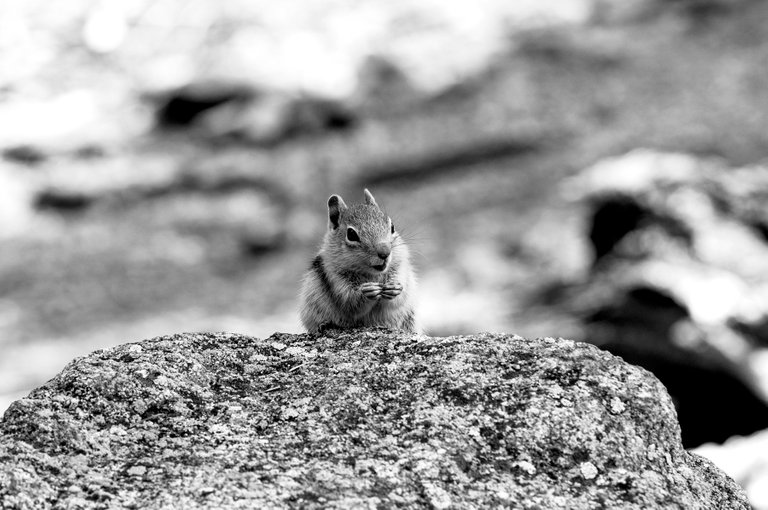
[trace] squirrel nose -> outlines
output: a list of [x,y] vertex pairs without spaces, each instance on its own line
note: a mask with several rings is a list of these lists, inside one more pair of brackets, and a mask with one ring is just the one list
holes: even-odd
[[385,245],[381,245],[377,246],[376,250],[378,257],[382,260],[386,260],[389,256],[391,252],[391,248],[389,246]]

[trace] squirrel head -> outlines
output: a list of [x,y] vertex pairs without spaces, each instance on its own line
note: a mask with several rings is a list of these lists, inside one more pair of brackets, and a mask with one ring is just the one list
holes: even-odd
[[332,261],[340,267],[360,273],[379,274],[386,272],[391,266],[393,258],[393,242],[397,236],[394,225],[389,217],[380,209],[371,193],[365,188],[364,193],[364,204],[354,204],[348,207],[339,195],[332,195],[328,200],[329,221],[325,247]]

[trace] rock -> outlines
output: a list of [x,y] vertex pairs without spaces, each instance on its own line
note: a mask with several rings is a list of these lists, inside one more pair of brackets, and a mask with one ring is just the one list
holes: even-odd
[[768,167],[757,165],[737,169],[729,168],[722,160],[682,154],[639,150],[600,162],[566,184],[567,192],[588,204],[589,238],[594,254],[594,266],[586,281],[570,290],[570,305],[585,323],[589,340],[655,373],[667,387],[677,403],[685,446],[695,446],[708,441],[722,441],[735,434],[748,434],[768,427],[768,298],[768,243],[765,235],[768,218],[764,204],[768,198]]
[[10,508],[94,508],[117,507],[252,508],[401,506],[471,508],[501,506],[520,508],[692,508],[749,509],[742,490],[708,461],[683,449],[673,405],[662,384],[648,373],[590,345],[561,339],[528,340],[514,336],[484,334],[464,337],[434,338],[375,330],[358,330],[319,336],[276,334],[265,340],[231,334],[187,334],[162,337],[99,351],[71,362],[57,377],[10,406],[0,423],[0,503]]
[[768,510],[768,453],[768,430],[764,430],[746,437],[733,437],[721,445],[709,443],[695,449],[695,453],[708,458],[735,480],[744,488],[750,503],[755,510]]
[[240,106],[251,100],[256,94],[255,90],[247,85],[231,82],[198,81],[174,89],[148,94],[147,99],[157,105],[156,120],[161,127],[186,126],[190,124],[204,112],[227,103],[233,103]]
[[157,105],[156,122],[161,127],[190,127],[205,138],[216,140],[226,138],[233,138],[259,145],[271,145],[297,136],[351,128],[357,123],[357,114],[341,101],[311,95],[270,90],[233,82],[198,81],[179,88],[147,95],[148,99]]
[[55,211],[61,213],[78,213],[86,210],[95,202],[95,197],[90,196],[76,191],[51,188],[42,190],[36,195],[34,202],[35,209],[42,211]]

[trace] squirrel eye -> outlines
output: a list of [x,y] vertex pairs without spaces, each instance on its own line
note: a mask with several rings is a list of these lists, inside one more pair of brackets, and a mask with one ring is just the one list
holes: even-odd
[[360,239],[356,231],[352,228],[348,228],[347,231],[347,240],[351,242],[360,242]]
[[394,234],[395,232],[395,228],[394,223],[391,223],[391,233]]

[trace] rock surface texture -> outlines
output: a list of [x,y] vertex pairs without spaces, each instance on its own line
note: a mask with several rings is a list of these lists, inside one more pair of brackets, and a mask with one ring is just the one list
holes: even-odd
[[230,334],[188,334],[157,338],[100,351],[70,363],[58,376],[9,408],[0,423],[0,505],[4,508],[372,508],[376,507],[473,508],[499,507],[563,509],[614,508],[749,509],[742,490],[708,461],[683,450],[674,408],[663,386],[651,374],[593,346],[560,339],[527,340],[520,337],[488,334],[442,338],[404,335],[378,330],[361,330],[318,337],[277,334],[265,340]]

